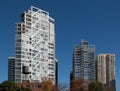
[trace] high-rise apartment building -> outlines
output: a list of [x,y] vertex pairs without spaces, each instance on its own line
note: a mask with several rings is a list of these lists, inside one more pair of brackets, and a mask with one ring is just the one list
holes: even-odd
[[115,78],[115,54],[99,54],[97,58],[97,67],[96,65],[97,71],[97,81],[98,81],[105,85],[105,91],[116,91]]
[[82,78],[86,80],[88,80],[88,82],[94,81],[95,79],[95,45],[89,45],[88,41],[84,41],[82,40],[80,45],[75,46],[73,54],[73,69],[71,73],[71,80],[74,79]]
[[24,80],[29,80],[32,82],[40,82],[46,79],[51,79],[55,85],[56,82],[57,84],[57,64],[57,60],[55,56],[55,38],[54,23],[55,23],[53,18],[50,17],[48,12],[45,11],[40,9],[33,6],[30,7],[30,8],[21,15],[21,21],[16,24],[16,36],[15,59],[15,69],[14,80],[16,83],[20,83]]

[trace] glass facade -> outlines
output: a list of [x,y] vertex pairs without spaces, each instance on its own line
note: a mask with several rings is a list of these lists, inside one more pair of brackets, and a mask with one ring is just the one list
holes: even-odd
[[14,77],[15,71],[14,73],[15,69],[14,67],[15,65],[15,57],[9,57],[8,60],[8,81],[10,81],[14,82]]
[[94,81],[95,79],[95,46],[93,45],[88,45],[90,44],[86,41],[81,41],[81,44],[76,46],[75,45],[73,56],[73,79],[83,78],[84,79],[88,80],[90,83],[90,81]]

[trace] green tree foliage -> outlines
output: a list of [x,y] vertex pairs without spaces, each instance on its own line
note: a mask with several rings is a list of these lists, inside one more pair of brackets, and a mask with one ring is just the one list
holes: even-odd
[[4,82],[0,84],[0,91],[32,91],[30,89],[26,88],[21,88],[14,83],[9,81],[4,81]]
[[7,81],[3,82],[0,86],[0,91],[19,91],[19,87],[14,83],[12,82]]
[[103,84],[99,82],[95,81],[93,83],[92,81],[89,85],[89,91],[103,91]]
[[88,91],[88,82],[86,80],[82,79],[74,79],[76,80],[72,80],[70,84],[70,91]]

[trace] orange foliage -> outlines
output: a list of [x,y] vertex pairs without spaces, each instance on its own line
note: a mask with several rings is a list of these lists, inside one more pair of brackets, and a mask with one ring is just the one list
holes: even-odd
[[43,91],[51,91],[53,87],[53,84],[51,80],[46,80],[41,83],[41,84]]
[[76,80],[72,80],[70,84],[70,91],[88,91],[88,82],[86,80],[82,79],[74,79]]

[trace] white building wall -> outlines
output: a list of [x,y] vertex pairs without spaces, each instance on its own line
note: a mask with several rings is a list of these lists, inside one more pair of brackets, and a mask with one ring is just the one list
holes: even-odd
[[[56,80],[55,76],[56,64],[55,66],[56,61],[55,54],[55,41],[54,24],[54,19],[53,19],[50,17],[48,12],[42,10],[32,6],[31,7],[28,11],[24,12],[23,16],[22,17],[22,21],[21,23],[17,23],[16,41],[20,40],[18,41],[20,42],[16,43],[16,48],[21,49],[19,51],[16,49],[16,61],[15,67],[16,65],[15,74],[15,82],[22,82],[22,80],[27,80],[28,78],[31,82],[32,81],[40,82],[46,79],[52,79],[54,84]],[[28,74],[26,79],[26,75],[24,74],[22,74],[22,67],[24,66],[29,66],[29,67],[31,74]],[[19,66],[16,64],[20,64]],[[19,24],[19,28],[18,26]]]

